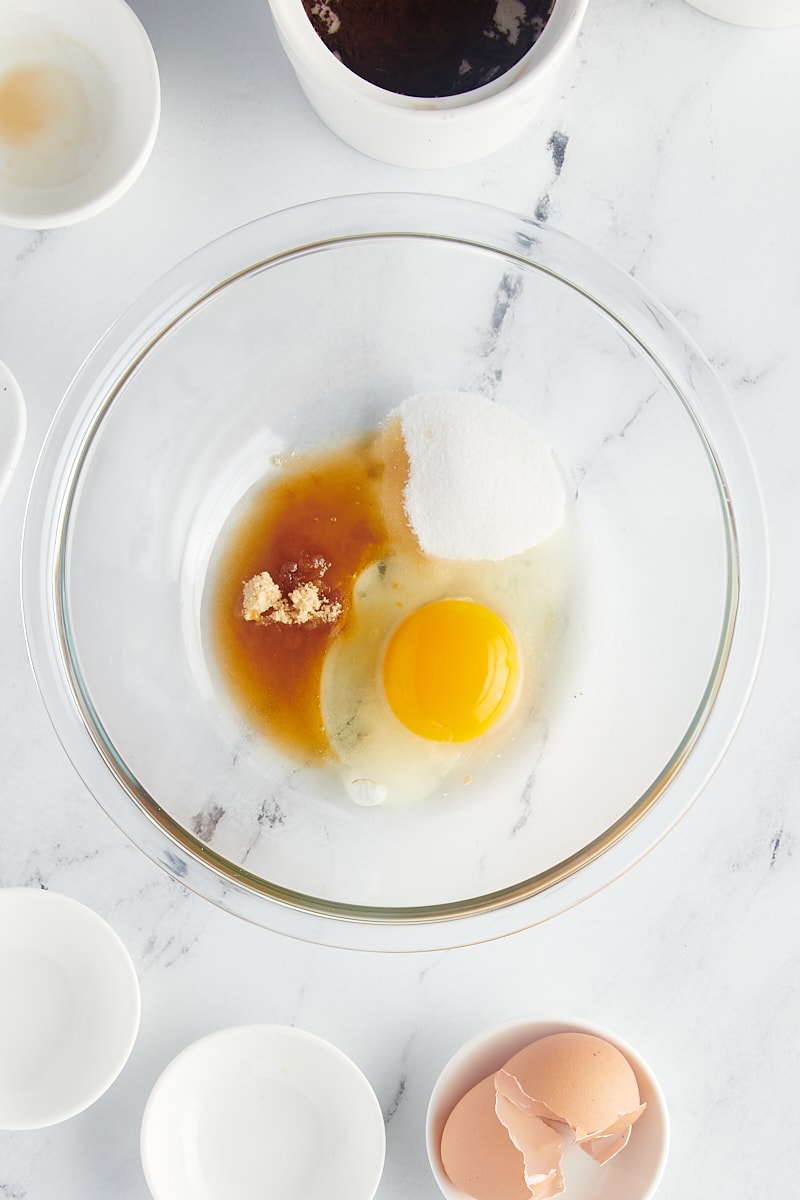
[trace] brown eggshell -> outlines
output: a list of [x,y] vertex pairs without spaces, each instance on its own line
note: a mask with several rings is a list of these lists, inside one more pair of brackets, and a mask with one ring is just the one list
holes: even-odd
[[638,1084],[632,1068],[622,1053],[604,1039],[580,1032],[565,1032],[539,1039],[514,1055],[496,1075],[494,1080],[498,1093],[531,1115],[568,1124],[573,1129],[577,1142],[599,1162],[606,1161],[626,1145],[629,1128],[645,1108],[640,1102]]
[[530,1192],[524,1180],[524,1158],[495,1114],[495,1093],[494,1078],[490,1076],[474,1087],[459,1101],[448,1118],[443,1131],[441,1143],[442,1164],[447,1175],[454,1184],[476,1200],[530,1200]]
[[548,1200],[564,1191],[564,1181],[561,1169],[563,1143],[560,1133],[544,1121],[523,1111],[502,1096],[496,1094],[496,1110],[498,1118],[507,1130],[510,1138],[523,1155],[526,1181],[529,1189],[530,1200]]
[[632,1125],[628,1123],[622,1131],[607,1135],[598,1135],[582,1143],[582,1149],[591,1156],[594,1161],[600,1164],[606,1163],[626,1146],[630,1138]]

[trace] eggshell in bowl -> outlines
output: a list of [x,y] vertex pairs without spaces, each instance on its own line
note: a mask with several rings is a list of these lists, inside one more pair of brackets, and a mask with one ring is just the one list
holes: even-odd
[[627,1145],[631,1126],[646,1108],[640,1101],[638,1083],[632,1067],[622,1052],[604,1038],[581,1032],[563,1032],[536,1040],[512,1057],[496,1075],[494,1081],[497,1092],[520,1108],[533,1115],[566,1123],[573,1130],[577,1142],[600,1163],[606,1162]]
[[[655,1075],[645,1060],[626,1042],[605,1028],[576,1019],[559,1020],[517,1021],[497,1027],[478,1035],[459,1050],[444,1067],[433,1089],[428,1108],[426,1131],[427,1149],[432,1172],[442,1194],[448,1200],[464,1200],[470,1194],[448,1176],[442,1157],[442,1138],[448,1119],[462,1098],[483,1080],[491,1079],[512,1059],[532,1043],[555,1034],[584,1033],[603,1039],[624,1055],[633,1071],[641,1100],[646,1106],[637,1122],[625,1151],[602,1165],[567,1140],[562,1161],[565,1192],[570,1200],[653,1200],[665,1169],[669,1147],[669,1119],[665,1098]],[[558,1191],[536,1191],[539,1200]],[[480,1155],[477,1139],[471,1154]]]
[[496,1117],[494,1077],[489,1076],[472,1088],[458,1103],[448,1118],[441,1138],[441,1159],[448,1177],[476,1200],[529,1200],[529,1190],[524,1181],[524,1156],[510,1139],[505,1128]]

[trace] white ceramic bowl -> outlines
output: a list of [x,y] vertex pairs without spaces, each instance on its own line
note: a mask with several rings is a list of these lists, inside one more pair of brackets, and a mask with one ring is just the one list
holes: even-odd
[[96,913],[71,898],[44,890],[21,888],[0,891],[0,1129],[19,1130],[47,1127],[82,1112],[108,1089],[127,1061],[138,1031],[141,1006],[138,981],[129,955],[116,933]]
[[800,0],[687,0],[693,7],[713,17],[730,23],[752,27],[781,27],[800,23]]
[[367,1079],[346,1055],[319,1037],[292,1027],[257,1025],[228,1028],[201,1039],[180,1053],[163,1072],[151,1092],[142,1121],[141,1152],[145,1176],[154,1200],[264,1200],[304,1200],[314,1195],[330,1200],[373,1200],[382,1173],[385,1151],[385,1130],[381,1108]]
[[27,414],[22,392],[16,380],[7,366],[0,361],[0,499],[2,499],[14,473],[23,446],[27,422]]
[[151,154],[160,118],[160,84],[155,56],[142,24],[123,0],[0,0],[0,223],[31,228],[65,226],[90,217],[116,201],[137,178]]
[[368,82],[343,65],[324,44],[307,17],[301,0],[269,0],[277,32],[307,98],[320,117],[338,136],[364,154],[395,165],[418,168],[447,167],[478,159],[502,147],[520,134],[536,114],[554,84],[557,72],[574,44],[589,0],[556,0],[545,29],[523,60],[497,80],[464,95],[440,98],[422,98],[399,95]]
[[652,1200],[665,1169],[669,1148],[669,1116],[663,1092],[650,1066],[630,1045],[603,1027],[577,1019],[515,1021],[482,1033],[463,1046],[444,1067],[431,1094],[426,1121],[426,1142],[431,1169],[445,1200],[467,1200],[466,1194],[450,1181],[443,1168],[440,1151],[441,1139],[446,1121],[456,1104],[471,1088],[504,1065],[513,1055],[535,1040],[561,1032],[581,1032],[605,1039],[623,1053],[636,1074],[641,1099],[647,1106],[633,1128],[628,1146],[610,1161],[601,1167],[573,1145],[566,1147],[562,1162],[566,1196],[571,1200]]

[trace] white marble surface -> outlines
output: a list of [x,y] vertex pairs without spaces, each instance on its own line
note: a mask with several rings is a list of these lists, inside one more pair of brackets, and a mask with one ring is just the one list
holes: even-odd
[[[800,1098],[798,879],[798,572],[800,315],[800,155],[796,116],[800,109],[800,30],[752,31],[719,23],[678,0],[592,0],[580,42],[557,91],[526,135],[507,150],[470,167],[420,174],[372,163],[336,140],[309,110],[280,51],[264,0],[133,0],[160,60],[164,116],[154,155],[142,178],[114,208],[85,224],[44,234],[0,229],[0,352],[25,391],[29,409],[26,449],[0,510],[0,662],[0,885],[46,886],[86,902],[113,923],[133,955],[141,980],[144,1014],[139,1039],[123,1076],[90,1111],[48,1131],[0,1135],[1,1200],[141,1200],[148,1195],[138,1156],[138,1127],[149,1088],[168,1060],[195,1037],[227,1025],[255,1021],[290,1022],[329,1038],[357,1061],[373,1083],[387,1118],[388,1154],[379,1200],[437,1196],[422,1136],[427,1098],[438,1070],[457,1046],[480,1029],[513,1017],[575,1014],[611,1028],[640,1050],[660,1076],[671,1110],[674,1143],[659,1198],[795,1195]],[[314,197],[372,190],[412,190],[477,198],[540,217],[583,240],[638,278],[687,326],[727,383],[763,479],[773,547],[773,603],[764,661],[745,720],[721,768],[687,817],[644,861],[600,895],[548,924],[491,945],[443,953],[389,957],[335,951],[285,940],[217,911],[153,867],[113,826],[77,780],[48,723],[27,663],[18,598],[17,565],[26,492],[46,427],[76,367],[111,320],[164,270],[214,236],[261,214]]]

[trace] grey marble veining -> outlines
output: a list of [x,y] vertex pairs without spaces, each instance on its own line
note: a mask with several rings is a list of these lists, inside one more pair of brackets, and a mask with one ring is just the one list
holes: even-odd
[[[375,164],[338,142],[307,107],[278,44],[263,0],[224,6],[204,0],[132,0],[159,57],[165,105],[153,160],[118,205],[84,225],[42,234],[0,228],[0,352],[26,392],[30,420],[22,459],[0,509],[0,885],[47,887],[84,901],[110,921],[133,955],[142,985],[143,1017],[138,1042],[121,1077],[94,1107],[59,1127],[34,1133],[0,1133],[0,1200],[142,1200],[147,1194],[138,1156],[138,1128],[149,1089],[170,1058],[196,1037],[224,1026],[254,1021],[289,1022],[321,1034],[354,1058],[374,1085],[387,1121],[387,1164],[378,1200],[437,1200],[423,1145],[426,1098],[445,1059],[477,1031],[514,1017],[574,1014],[610,1027],[641,1050],[661,1078],[672,1116],[672,1151],[659,1198],[793,1196],[797,1188],[800,955],[800,760],[798,756],[800,640],[800,455],[800,281],[799,29],[754,32],[715,22],[679,0],[592,0],[580,40],[552,98],[524,137],[493,157],[466,168],[420,173]],[[471,949],[387,957],[317,948],[252,927],[193,895],[131,846],[95,803],[69,764],[50,726],[27,662],[18,600],[17,570],[25,497],[45,430],[75,370],[110,321],[167,269],[210,239],[261,214],[318,196],[372,190],[453,194],[497,204],[569,232],[630,273],[676,315],[712,362],[730,393],[762,479],[772,541],[773,600],[762,669],[734,744],[700,799],[667,838],[625,876],[576,909],[525,933]],[[211,839],[220,817],[213,795],[196,816],[198,836]],[[281,816],[265,805],[265,824]]]

